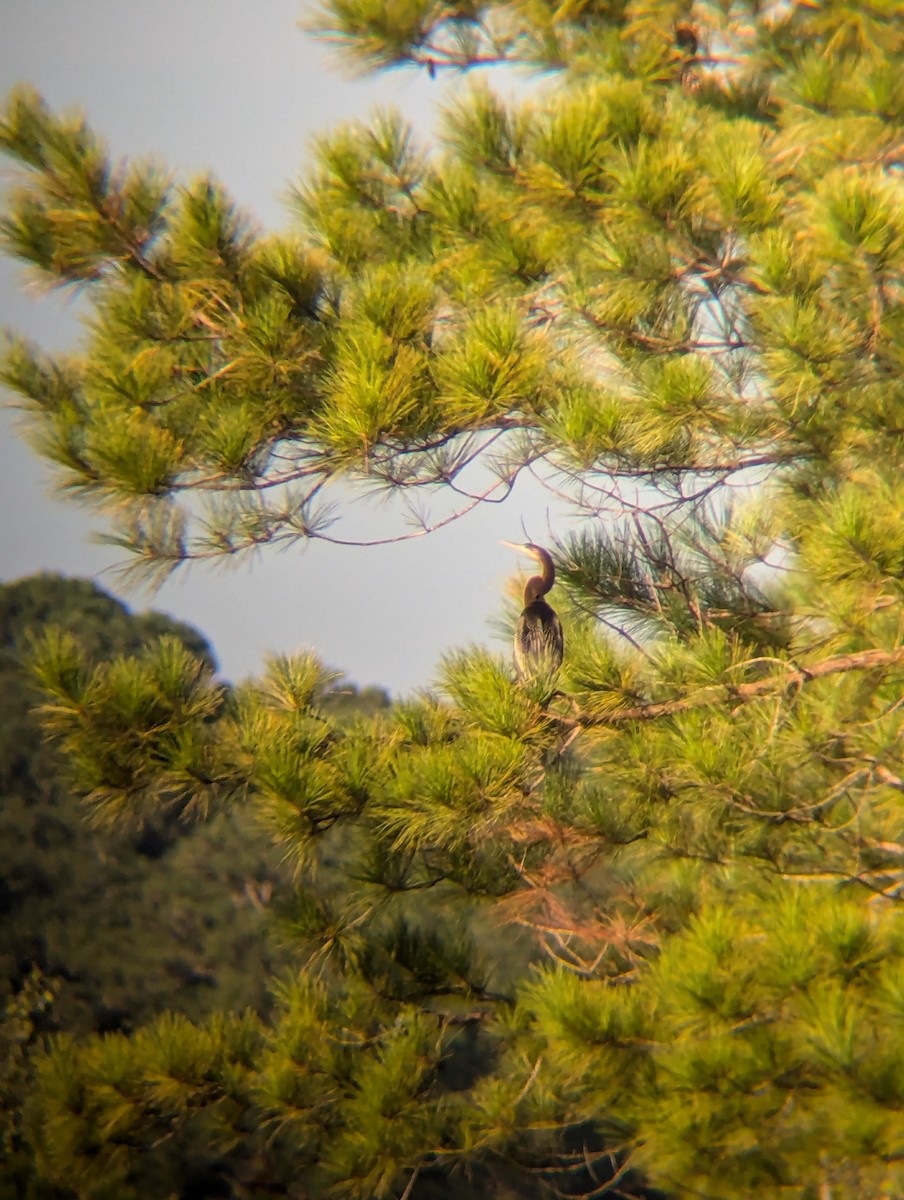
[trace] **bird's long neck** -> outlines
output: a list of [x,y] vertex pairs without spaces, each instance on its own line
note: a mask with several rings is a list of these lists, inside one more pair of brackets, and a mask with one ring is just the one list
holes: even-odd
[[525,607],[549,592],[555,581],[555,568],[551,556],[544,550],[537,548],[536,553],[542,565],[542,574],[530,578],[525,585],[524,594],[524,603]]

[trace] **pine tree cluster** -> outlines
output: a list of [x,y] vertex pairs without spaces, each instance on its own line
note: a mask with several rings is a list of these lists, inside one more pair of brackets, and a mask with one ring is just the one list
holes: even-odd
[[70,489],[110,512],[115,540],[151,576],[189,561],[332,535],[319,494],[336,477],[451,494],[482,462],[495,500],[531,469],[572,500],[581,521],[555,548],[568,653],[557,680],[513,681],[508,664],[481,649],[449,651],[438,692],[347,722],[328,711],[329,673],[310,655],[274,660],[261,679],[226,695],[205,664],[173,641],[94,667],[70,636],[48,635],[32,656],[47,724],[96,820],[118,823],[174,806],[198,812],[236,805],[255,814],[296,873],[295,897],[283,917],[295,964],[274,986],[275,1015],[161,1016],[134,1034],[55,1043],[40,1062],[27,1113],[42,1180],[86,1198],[178,1195],[189,1158],[231,1194],[372,1200],[551,1193],[692,1197],[885,1198],[904,1192],[904,761],[901,700],[904,675],[904,23],[896,0],[710,4],[650,0],[442,5],[430,0],[328,0],[315,23],[361,70],[415,65],[433,75],[515,64],[546,81],[514,102],[478,82],[449,107],[433,153],[391,114],[322,137],[288,237],[258,234],[210,178],[178,185],[142,164],[115,165],[81,118],[55,114],[27,90],[9,98],[0,143],[21,170],[1,225],[7,248],[53,283],[80,287],[94,307],[89,334],[75,355],[54,357],[12,338],[0,374],[27,410],[35,443]]

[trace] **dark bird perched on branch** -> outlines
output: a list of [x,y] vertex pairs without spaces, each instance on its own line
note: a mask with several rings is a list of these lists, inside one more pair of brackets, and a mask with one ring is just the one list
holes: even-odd
[[563,660],[564,642],[562,627],[557,614],[543,598],[551,589],[555,581],[555,570],[552,558],[546,550],[534,544],[501,543],[537,560],[542,565],[542,574],[530,578],[525,585],[523,599],[524,607],[518,622],[514,642],[514,661],[519,678],[527,680],[540,673],[551,673],[558,669]]

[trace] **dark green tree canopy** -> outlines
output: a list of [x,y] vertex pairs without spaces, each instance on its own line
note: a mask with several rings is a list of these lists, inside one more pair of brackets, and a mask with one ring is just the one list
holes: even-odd
[[114,667],[92,668],[73,638],[47,637],[33,655],[46,727],[62,741],[93,813],[114,822],[177,800],[196,810],[233,805],[256,815],[297,874],[284,924],[295,954],[272,1020],[227,1014],[197,1025],[166,1015],[133,1036],[58,1045],[41,1065],[30,1108],[41,1174],[87,1197],[169,1195],[180,1144],[205,1147],[234,1194],[410,1200],[452,1193],[638,1194],[646,1182],[675,1197],[881,1197],[904,1191],[904,831],[901,699],[904,674],[904,27],[898,3],[517,3],[450,7],[414,0],[332,0],[315,23],[359,69],[414,65],[434,75],[513,63],[544,79],[515,101],[503,101],[484,76],[447,108],[436,146],[422,147],[391,113],[323,135],[287,236],[258,233],[209,178],[178,185],[141,164],[114,165],[81,118],[53,114],[27,90],[9,98],[0,141],[20,170],[1,228],[8,248],[52,282],[80,288],[93,307],[88,337],[72,356],[51,357],[12,338],[1,373],[27,411],[34,440],[76,495],[106,508],[117,541],[147,574],[265,544],[342,536],[319,503],[326,484],[340,477],[468,508],[503,497],[527,469],[571,501],[582,523],[554,547],[567,652],[557,680],[514,682],[509,666],[483,650],[449,651],[440,691],[348,722],[328,710],[329,676],[311,655],[277,660],[228,700],[201,661],[166,642]]
[[[130,1026],[168,1005],[197,1016],[220,1001],[265,1004],[266,992],[239,979],[262,937],[261,909],[250,900],[251,890],[273,889],[279,875],[278,863],[268,864],[263,838],[251,836],[248,817],[223,813],[205,826],[178,820],[181,808],[160,804],[122,824],[91,828],[82,793],[75,795],[66,787],[67,761],[47,742],[34,709],[42,698],[25,666],[35,640],[47,636],[49,627],[77,635],[87,669],[104,671],[114,659],[135,657],[166,635],[195,661],[212,667],[212,655],[199,632],[155,613],[136,614],[88,581],[43,574],[0,587],[0,898],[0,990],[16,990],[33,968],[57,980],[53,1022],[72,1032]],[[107,727],[107,753],[114,752]]]

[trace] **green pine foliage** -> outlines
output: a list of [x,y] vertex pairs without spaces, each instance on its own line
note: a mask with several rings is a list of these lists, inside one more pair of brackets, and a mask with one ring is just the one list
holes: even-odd
[[113,167],[82,120],[54,114],[27,90],[8,100],[0,140],[20,171],[1,227],[8,247],[50,283],[79,287],[93,307],[88,338],[67,358],[10,339],[1,372],[64,486],[108,510],[113,536],[143,572],[160,575],[189,560],[330,535],[317,497],[339,475],[395,489],[454,489],[466,468],[511,485],[528,466],[573,500],[580,523],[555,546],[567,655],[557,676],[520,683],[485,649],[449,650],[435,693],[354,716],[337,711],[332,677],[311,655],[273,661],[259,680],[227,693],[199,655],[165,640],[98,665],[66,635],[46,635],[31,654],[46,723],[96,818],[114,824],[229,809],[259,824],[294,877],[276,920],[290,959],[271,1014],[160,1015],[130,1035],[56,1040],[41,1059],[25,1112],[40,1179],[84,1198],[173,1196],[195,1170],[207,1193],[389,1200],[538,1193],[811,1200],[893,1197],[904,1191],[904,892],[902,436],[904,425],[904,29],[898,4],[513,3],[445,7],[428,0],[331,0],[313,20],[359,70],[413,64],[432,74],[512,63],[544,77],[543,86],[507,103],[485,81],[458,95],[429,153],[393,113],[323,135],[310,174],[293,192],[294,229],[278,238],[257,231],[212,179],[173,183],[146,166]]
[[190,657],[197,672],[214,669],[210,648],[196,631],[155,613],[130,614],[121,603],[88,582],[41,575],[0,587],[0,891],[0,1187],[0,1196],[55,1200],[64,1193],[35,1175],[34,1149],[24,1129],[23,1102],[33,1084],[36,1062],[52,1034],[80,1035],[133,1028],[169,1009],[196,1018],[223,1007],[267,1010],[273,1002],[263,981],[279,966],[285,954],[267,934],[264,916],[268,904],[278,902],[287,877],[269,857],[265,840],[243,812],[223,812],[206,824],[178,820],[182,807],[159,805],[127,825],[89,824],[88,816],[100,811],[64,785],[65,763],[43,735],[34,711],[42,697],[29,680],[24,662],[37,637],[54,628],[54,643],[77,636],[85,672],[117,655],[135,654],[164,635]]

